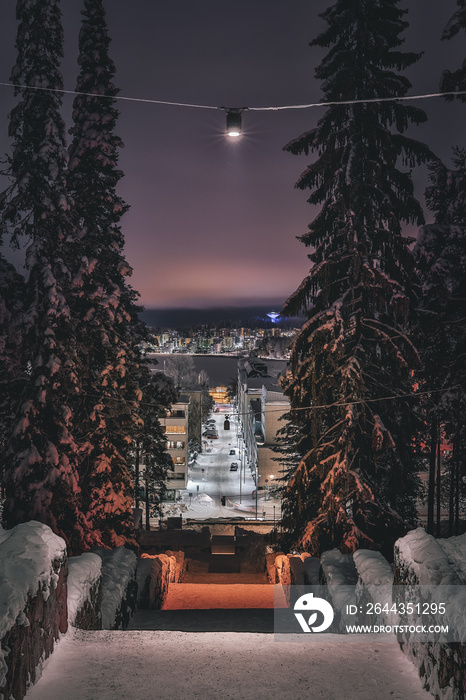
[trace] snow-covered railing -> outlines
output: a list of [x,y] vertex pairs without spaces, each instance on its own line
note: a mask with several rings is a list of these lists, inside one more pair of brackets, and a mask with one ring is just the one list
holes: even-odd
[[40,665],[50,654],[59,635],[67,631],[66,568],[66,545],[63,539],[55,535],[49,527],[35,520],[17,526],[10,530],[0,530],[0,698],[14,698],[20,700],[40,675]]
[[81,629],[102,629],[101,615],[102,591],[101,585],[102,579],[102,558],[97,554],[88,552],[76,557],[70,558],[68,562],[68,623]]
[[[410,532],[395,543],[395,553],[394,570],[396,583],[407,587],[430,586],[434,591],[441,591],[443,586],[448,586],[448,595],[443,622],[455,630],[458,639],[466,639],[466,535],[439,541],[427,533],[422,527]],[[422,643],[414,641],[408,632],[398,633],[398,640],[403,651],[417,668],[425,688],[438,698],[445,700],[464,700],[466,696],[466,645],[461,643],[431,642]]]
[[442,540],[438,540],[426,533],[424,529],[420,527],[415,530],[411,531],[404,537],[396,541],[394,549],[395,557],[395,582],[403,584],[434,585],[454,585],[463,583],[457,570],[453,565],[441,544]]
[[320,563],[320,559],[312,556],[307,552],[300,554],[294,554],[272,553],[270,552],[266,554],[266,567],[267,577],[270,583],[275,584],[280,584],[285,586],[294,585],[319,585]]
[[125,629],[136,606],[137,590],[136,574],[137,560],[135,553],[121,546],[113,550],[97,549],[93,551],[102,559],[102,604],[101,609],[102,629]]
[[366,616],[364,624],[383,624],[392,625],[397,624],[397,617],[391,612],[383,612],[385,604],[392,599],[392,595],[394,576],[392,567],[380,552],[364,549],[353,552],[353,560],[358,576],[358,582],[356,588],[357,603],[361,610],[367,610],[369,602],[380,605],[381,613]]
[[168,594],[168,590],[171,583],[177,583],[181,582],[184,572],[186,564],[183,552],[173,552],[170,550],[164,554],[150,555],[144,553],[138,561],[137,573],[138,593],[138,607],[142,609],[161,609]]

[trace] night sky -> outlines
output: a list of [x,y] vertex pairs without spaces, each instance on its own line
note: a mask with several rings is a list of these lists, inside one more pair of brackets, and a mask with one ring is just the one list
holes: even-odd
[[[278,307],[299,284],[308,270],[307,249],[294,238],[305,231],[314,214],[305,194],[293,185],[309,160],[283,152],[284,144],[314,126],[323,109],[244,113],[244,136],[233,143],[224,136],[225,114],[221,111],[121,102],[118,132],[126,143],[119,162],[125,174],[119,191],[132,208],[122,221],[128,259],[134,270],[132,281],[146,308],[241,306],[263,304]],[[113,60],[117,67],[116,83],[124,96],[232,107],[300,104],[319,101],[322,95],[313,75],[323,51],[307,45],[325,26],[317,15],[332,3],[328,0],[215,0],[155,2],[151,0],[107,0],[106,5]],[[426,51],[418,64],[405,73],[414,85],[410,93],[437,92],[442,69],[459,67],[465,55],[463,34],[448,42],[440,42],[441,31],[456,8],[456,0],[428,2],[408,0],[401,5],[409,8],[405,50]],[[452,145],[464,145],[465,106],[438,98],[414,103],[428,112],[429,122],[408,134],[425,142],[448,164]],[[81,1],[64,0],[65,54],[63,68],[65,89],[74,89],[77,70],[76,60]],[[15,0],[2,0],[0,31],[0,81],[7,82],[15,59]],[[8,151],[8,112],[15,103],[12,89],[1,87],[0,132],[0,154]],[[420,198],[428,179],[425,168],[415,175]],[[69,126],[72,96],[64,96],[64,112]]]

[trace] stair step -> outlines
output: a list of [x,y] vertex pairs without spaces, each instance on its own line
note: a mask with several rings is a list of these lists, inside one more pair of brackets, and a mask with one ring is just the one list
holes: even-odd
[[[275,612],[271,609],[230,609],[210,610],[169,610],[137,611],[131,619],[129,625],[128,630],[164,630],[190,632],[250,632],[272,634],[274,630],[274,622]],[[280,622],[280,632],[284,631],[284,623]],[[290,624],[290,632],[297,632]]]
[[274,599],[274,591],[275,587],[269,584],[211,583],[182,583],[170,585],[168,594],[162,610],[197,610],[220,609],[272,609],[276,607],[287,607],[283,599],[283,605],[277,606]]
[[226,573],[192,572],[188,570],[183,576],[183,583],[225,584],[265,584],[270,585],[268,582],[266,572],[256,573],[244,573],[234,574]]

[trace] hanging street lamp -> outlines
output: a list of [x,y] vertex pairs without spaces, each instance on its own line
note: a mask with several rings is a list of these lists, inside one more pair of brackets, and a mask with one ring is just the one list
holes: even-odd
[[226,133],[230,138],[235,139],[241,136],[242,132],[242,112],[247,108],[221,108],[226,110]]

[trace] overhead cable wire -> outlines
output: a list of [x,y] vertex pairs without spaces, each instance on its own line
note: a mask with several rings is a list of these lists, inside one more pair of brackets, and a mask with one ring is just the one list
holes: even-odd
[[[415,398],[422,396],[448,392],[458,388],[459,384],[454,386],[441,389],[411,392],[404,394],[393,395],[382,397],[362,399],[353,401],[346,401],[327,404],[312,405],[294,408],[289,406],[275,409],[269,409],[266,413],[275,413],[280,412],[281,414],[302,411],[318,410],[357,405],[376,402],[403,399],[414,397]],[[134,405],[151,407],[155,409],[159,408],[159,405],[153,402],[148,402],[133,400],[129,400],[108,396],[101,396],[80,392],[80,395],[98,399],[102,402],[109,401],[130,405]],[[233,414],[239,417],[250,415],[250,412],[240,412]]]
[[[453,91],[389,97],[365,98],[334,101],[326,101],[303,104],[250,107],[242,107],[241,110],[248,111],[276,111],[305,109],[343,105],[350,105],[376,103],[382,103],[412,100],[430,99],[441,97],[452,97],[466,95],[466,90]],[[110,95],[77,91],[63,89],[6,82],[0,82],[0,86],[17,88],[15,89],[55,92],[62,94],[142,103],[191,108],[215,110],[228,110],[229,108],[221,106],[153,99],[148,98],[132,97],[121,95]]]

